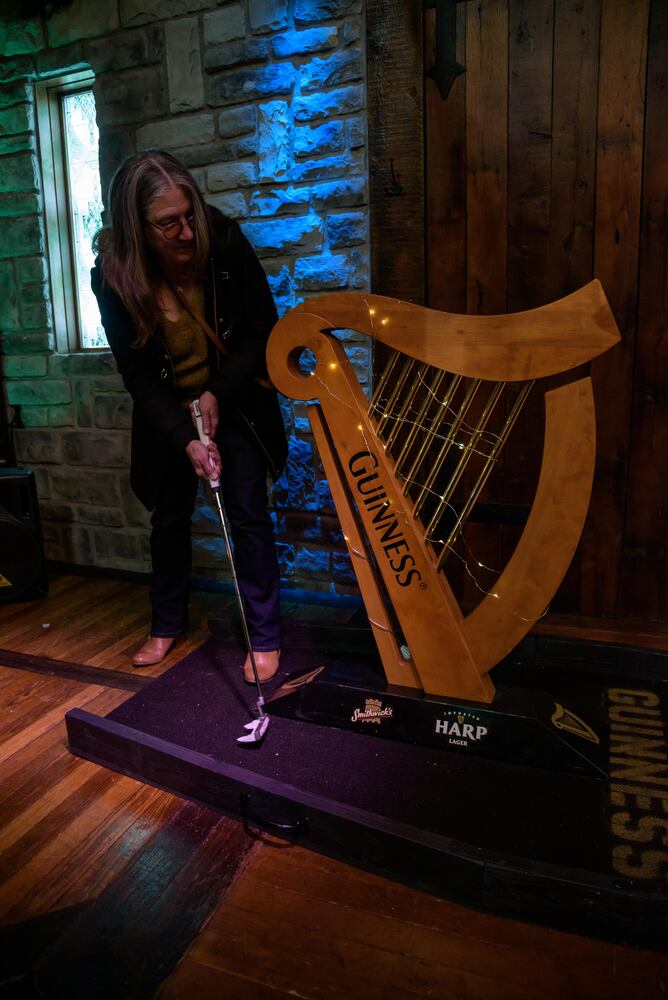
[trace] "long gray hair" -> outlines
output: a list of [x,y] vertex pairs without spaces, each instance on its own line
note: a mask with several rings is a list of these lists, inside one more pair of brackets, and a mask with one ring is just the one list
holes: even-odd
[[104,281],[117,293],[130,314],[137,331],[137,346],[143,346],[154,332],[159,311],[155,295],[156,273],[144,232],[145,217],[153,200],[172,186],[182,188],[192,200],[194,220],[195,251],[194,266],[196,273],[202,273],[209,251],[209,237],[206,207],[201,193],[192,175],[176,158],[163,151],[153,150],[133,155],[124,161],[112,178],[109,190],[109,225],[96,234],[93,247],[101,256]]

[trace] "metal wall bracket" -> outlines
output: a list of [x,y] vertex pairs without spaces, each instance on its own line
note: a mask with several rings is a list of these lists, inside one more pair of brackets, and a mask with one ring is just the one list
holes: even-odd
[[457,0],[424,0],[424,10],[435,9],[436,13],[436,64],[426,71],[426,75],[435,80],[442,98],[446,99],[455,80],[461,73],[465,72],[465,67],[456,61],[456,12]]

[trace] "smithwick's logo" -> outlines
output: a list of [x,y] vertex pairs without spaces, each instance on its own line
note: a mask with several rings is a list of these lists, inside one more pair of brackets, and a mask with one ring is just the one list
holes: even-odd
[[488,729],[480,723],[480,717],[472,712],[454,710],[444,713],[444,719],[437,719],[435,725],[435,733],[448,737],[447,744],[466,747],[483,739],[488,734]]
[[351,721],[356,722],[369,722],[379,724],[383,718],[389,718],[393,716],[393,708],[388,706],[383,708],[381,700],[370,698],[365,700],[365,705],[364,709],[356,708],[351,717]]

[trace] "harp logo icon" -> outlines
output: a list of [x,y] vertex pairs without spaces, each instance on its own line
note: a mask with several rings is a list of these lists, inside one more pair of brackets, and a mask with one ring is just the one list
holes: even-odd
[[356,708],[351,717],[351,721],[379,724],[383,718],[391,718],[393,715],[393,708],[389,706],[383,708],[381,700],[372,698],[365,699],[365,704],[364,709]]
[[446,736],[448,744],[466,747],[471,743],[477,743],[487,735],[488,729],[481,722],[480,716],[472,712],[452,710],[444,713],[444,718],[435,720],[435,732],[440,735]]

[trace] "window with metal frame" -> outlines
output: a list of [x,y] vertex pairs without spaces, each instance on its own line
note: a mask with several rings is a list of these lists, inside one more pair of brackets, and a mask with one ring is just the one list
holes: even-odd
[[90,287],[90,269],[93,263],[92,239],[101,224],[102,202],[99,167],[98,134],[92,85],[94,75],[89,71],[83,71],[36,84],[36,105],[52,302],[56,347],[59,352],[85,351],[108,348],[95,298]]

